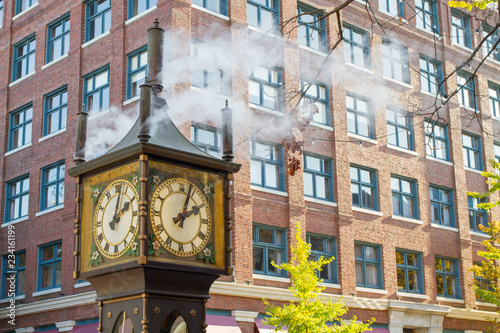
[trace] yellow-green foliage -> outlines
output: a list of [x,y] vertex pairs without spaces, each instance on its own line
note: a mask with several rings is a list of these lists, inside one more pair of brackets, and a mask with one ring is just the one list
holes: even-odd
[[469,2],[463,1],[455,1],[451,0],[447,2],[450,7],[456,7],[465,8],[469,11],[470,11],[475,7],[480,9],[483,10],[487,7],[488,4],[493,3],[498,1],[494,0],[482,0]]
[[[280,307],[272,305],[264,299],[267,317],[264,321],[265,325],[275,326],[277,331],[281,330],[286,326],[289,333],[324,333],[331,332],[356,333],[372,330],[368,327],[374,320],[373,318],[369,323],[357,322],[355,316],[350,323],[345,323],[340,317],[349,310],[344,305],[342,299],[337,302],[320,294],[325,289],[317,284],[324,282],[318,278],[317,272],[322,270],[323,266],[331,262],[334,258],[326,259],[322,257],[317,261],[310,261],[311,245],[301,239],[301,229],[297,228],[296,236],[297,242],[296,246],[291,246],[292,258],[291,263],[283,263],[277,266],[273,261],[272,265],[278,268],[289,272],[293,283],[289,289],[297,300],[289,302]],[[326,321],[339,323],[332,326],[327,326]]]

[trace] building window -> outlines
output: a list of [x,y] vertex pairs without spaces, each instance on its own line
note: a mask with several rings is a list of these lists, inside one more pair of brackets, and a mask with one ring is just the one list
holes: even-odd
[[463,151],[464,165],[469,168],[478,170],[482,170],[481,146],[480,141],[480,137],[474,135],[462,133]]
[[128,18],[131,18],[136,16],[153,7],[157,5],[157,0],[129,0],[128,5],[128,14]]
[[355,256],[356,278],[356,286],[362,287],[382,289],[383,287],[381,246],[375,245],[355,242]]
[[453,194],[451,190],[439,187],[431,186],[429,189],[430,193],[431,213],[431,219],[432,223],[434,223],[446,226],[455,227],[454,215],[453,202]]
[[315,9],[306,7],[299,5],[298,8],[298,39],[300,44],[311,48],[320,51],[326,51],[326,35],[325,20],[320,18],[324,15],[322,12],[315,12]]
[[483,25],[483,31],[482,33],[483,39],[486,39],[484,44],[483,45],[484,56],[488,55],[489,58],[493,60],[500,61],[500,45],[497,45],[495,49],[492,51],[493,48],[496,42],[500,37],[498,30],[495,30],[488,38],[487,35],[492,31],[492,27],[486,26],[488,25]]
[[58,242],[49,244],[48,245],[40,246],[39,250],[38,267],[38,277],[37,290],[42,290],[55,288],[60,287],[61,283],[61,269],[62,247],[62,242]]
[[129,99],[140,95],[140,85],[145,84],[145,79],[147,75],[147,61],[148,55],[147,48],[142,48],[128,55],[128,69],[127,92],[127,99]]
[[48,63],[61,57],[62,56],[67,54],[69,50],[70,38],[70,20],[69,16],[67,16],[48,26],[48,32],[47,63]]
[[41,194],[41,211],[47,209],[58,206],[64,204],[64,189],[65,167],[64,162],[58,163],[42,169]]
[[495,141],[494,146],[494,148],[495,162],[500,163],[500,143],[496,143]]
[[50,94],[45,97],[45,106],[44,123],[43,134],[46,135],[53,133],[62,129],[66,128],[67,112],[67,99],[68,95],[66,86],[64,88],[54,92]]
[[89,41],[109,31],[111,24],[111,0],[93,0],[86,3],[86,37],[85,41]]
[[[12,292],[16,296],[24,295],[25,275],[25,269],[26,255],[25,251],[20,251],[16,253],[3,256],[2,264],[2,268],[3,274],[2,273],[1,294],[1,298],[12,298]],[[11,287],[15,285],[15,289],[13,291]]]
[[443,160],[448,161],[450,160],[448,140],[448,135],[447,126],[425,121],[424,126],[425,133],[426,139],[426,155]]
[[488,92],[489,90],[489,100],[490,114],[496,117],[500,117],[500,86],[499,86],[489,83]]
[[193,39],[191,42],[191,66],[191,84],[192,86],[204,89],[220,94],[228,95],[230,91],[230,83],[229,76],[224,74],[230,71],[224,71],[224,70],[220,55],[216,49],[208,43]]
[[[317,235],[307,234],[307,241],[311,246],[311,253],[309,259],[313,261],[318,261],[320,257],[324,257],[325,259],[329,259],[332,257],[336,258],[336,240],[333,238]],[[337,263],[335,259],[332,262],[322,267],[322,270],[318,274],[318,278],[323,279],[324,282],[335,283],[338,281],[337,274]]]
[[344,60],[348,62],[352,63],[361,67],[368,68],[370,67],[369,50],[369,46],[368,33],[364,31],[345,24],[343,26],[343,34],[344,40],[343,44],[344,52]]
[[410,114],[406,112],[398,111],[388,109],[386,110],[387,124],[387,132],[388,144],[402,148],[412,150],[414,150],[413,137],[413,133],[412,118]]
[[305,103],[307,100],[307,104],[302,106],[306,109],[312,109],[307,113],[312,115],[311,121],[326,125],[330,125],[330,115],[329,102],[328,89],[326,86],[319,84],[314,84],[307,82],[302,82],[303,100]]
[[384,40],[382,46],[383,68],[383,75],[389,78],[391,78],[405,83],[409,83],[409,74],[408,57],[407,48],[401,46],[391,42]]
[[84,100],[86,111],[90,114],[95,114],[109,109],[109,67],[90,75],[87,75],[84,79]]
[[475,81],[474,77],[467,73],[462,72],[457,74],[457,84],[459,104],[463,106],[475,109],[476,107],[476,100]]
[[15,111],[10,114],[9,146],[9,151],[15,149],[19,148],[28,144],[32,142],[32,123],[33,109],[31,104],[20,109]]
[[215,128],[199,124],[192,124],[191,129],[191,139],[192,143],[205,152],[211,155],[216,157],[220,157],[221,155],[220,147],[221,137],[219,130]]
[[481,199],[474,198],[472,197],[468,197],[468,207],[470,227],[471,231],[480,232],[485,232],[481,230],[480,224],[481,225],[488,228],[488,218],[486,210],[478,208],[478,204],[487,202],[485,198]]
[[463,46],[471,49],[471,38],[470,21],[469,16],[465,15],[459,11],[452,10],[451,16],[452,32],[452,39],[455,44]]
[[5,220],[6,222],[13,221],[17,219],[28,215],[29,199],[29,176],[26,175],[17,179],[7,182],[6,191],[6,205]]
[[404,1],[400,0],[383,0],[379,2],[379,10],[383,12],[387,13],[393,16],[399,16],[400,18],[404,18]]
[[351,166],[350,169],[351,187],[352,201],[352,205],[357,207],[375,210],[378,210],[377,189],[377,185],[376,172],[373,170],[366,169],[356,166]]
[[269,144],[253,141],[251,143],[251,184],[267,188],[275,189],[283,191],[284,189],[284,155],[282,147],[274,144]]
[[410,218],[418,219],[418,210],[417,189],[416,180],[409,179],[397,176],[392,176],[391,179],[392,199],[393,209],[393,215],[405,217]]
[[347,116],[348,120],[348,131],[355,134],[370,138],[374,138],[374,133],[373,116],[369,109],[369,105],[367,101],[360,98],[354,96],[346,95]]
[[35,35],[34,35],[26,39],[15,45],[13,51],[13,76],[12,81],[15,81],[34,72],[35,70],[35,56],[36,42]]
[[442,67],[441,63],[435,60],[426,57],[420,56],[419,62],[420,66],[421,90],[425,91],[435,95],[439,92],[441,94],[445,93],[442,84],[443,78]]
[[3,21],[4,5],[4,1],[2,0],[0,0],[0,29],[3,25]]
[[324,200],[333,201],[333,183],[332,160],[328,158],[326,158],[304,154],[304,193],[306,196]]
[[281,110],[281,94],[282,86],[281,69],[275,67],[270,69],[258,66],[257,66],[252,69],[249,81],[249,101],[254,104],[275,110]]
[[286,276],[286,271],[278,269],[271,265],[271,261],[278,265],[286,261],[286,230],[264,226],[258,226],[254,225],[253,232],[253,269],[254,273],[261,274],[279,276]]
[[416,12],[416,27],[431,33],[439,33],[439,29],[437,9],[437,5],[435,1],[429,0],[415,0]]
[[[476,275],[476,272],[474,272],[474,285],[479,286],[480,290],[485,291],[494,292],[493,284],[492,284],[491,280],[488,279],[481,276]],[[487,302],[483,298],[477,297],[477,293],[476,296],[476,300],[482,302]],[[474,262],[473,264],[476,266],[482,266],[482,262]]]
[[396,252],[397,274],[398,291],[403,292],[418,293],[423,294],[424,292],[423,284],[422,263],[422,257],[421,253],[416,252],[412,252],[398,249]]
[[450,259],[439,257],[435,257],[435,271],[436,275],[437,295],[440,296],[455,298],[460,298],[460,287],[458,271],[458,260],[454,259]]
[[26,10],[32,6],[38,3],[38,0],[16,0],[15,3],[16,4],[15,13],[16,15]]
[[278,12],[279,5],[277,0],[247,0],[247,21],[249,25],[256,27],[265,31],[275,31],[279,21],[279,17]]
[[225,0],[192,0],[192,3],[223,15],[227,15],[227,1]]

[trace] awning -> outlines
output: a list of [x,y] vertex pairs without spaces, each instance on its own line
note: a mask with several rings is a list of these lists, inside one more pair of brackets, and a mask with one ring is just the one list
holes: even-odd
[[72,330],[71,333],[96,333],[99,324],[96,322],[97,323],[93,323],[75,326]]
[[206,320],[208,326],[207,329],[207,333],[242,333],[234,317],[230,316],[207,315]]
[[[257,319],[259,318],[255,319],[255,324],[258,329],[258,332],[261,333],[276,333],[276,332],[273,327],[271,327],[262,323],[262,319]],[[285,330],[281,330],[277,332],[283,333],[287,333],[289,331]]]

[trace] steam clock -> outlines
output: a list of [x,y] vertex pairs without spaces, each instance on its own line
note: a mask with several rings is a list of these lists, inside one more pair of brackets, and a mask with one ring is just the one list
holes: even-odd
[[68,173],[77,179],[78,188],[75,227],[75,278],[88,280],[95,289],[100,310],[99,332],[205,332],[205,307],[211,284],[221,275],[230,274],[231,246],[230,185],[231,175],[239,170],[239,165],[232,162],[232,137],[230,109],[223,109],[224,157],[220,159],[210,156],[197,148],[179,132],[167,114],[167,102],[157,95],[163,90],[160,77],[162,68],[163,30],[156,24],[148,30],[148,65],[149,79],[141,88],[140,111],[139,118],[128,134],[112,149],[100,157],[85,162],[84,150],[87,113],[79,112],[75,165]]

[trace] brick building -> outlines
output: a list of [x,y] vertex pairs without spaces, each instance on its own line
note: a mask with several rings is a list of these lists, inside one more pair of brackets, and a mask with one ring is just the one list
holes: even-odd
[[[108,134],[99,125],[114,128],[122,126],[105,124],[111,119],[134,118],[138,107],[138,88],[146,75],[146,31],[156,16],[166,30],[165,97],[170,105],[171,114],[183,133],[202,149],[219,155],[219,111],[227,98],[235,112],[235,161],[243,165],[234,178],[233,276],[221,278],[213,285],[208,306],[208,324],[214,332],[232,328],[234,332],[266,332],[261,322],[264,309],[261,296],[277,302],[289,300],[289,277],[269,266],[269,260],[286,261],[296,222],[302,223],[314,255],[335,256],[336,260],[321,273],[327,294],[343,298],[348,308],[363,321],[375,317],[374,332],[475,332],[487,330],[487,317],[497,308],[477,300],[470,286],[475,276],[467,269],[480,258],[475,255],[485,237],[477,227],[488,219],[465,192],[487,190],[481,170],[492,170],[487,160],[500,158],[500,145],[494,142],[500,123],[500,100],[499,53],[493,51],[469,82],[474,70],[455,73],[440,87],[436,84],[460,65],[496,23],[497,15],[490,17],[489,25],[462,11],[451,10],[444,1],[420,0],[353,1],[341,14],[344,41],[327,57],[338,38],[337,16],[317,19],[341,2],[320,0],[228,0],[159,1],[153,0],[96,0],[84,2],[57,0],[0,0],[0,155],[0,198],[2,272],[0,306],[0,332],[66,331],[83,332],[95,330],[98,312],[93,289],[87,282],[73,280],[74,257],[75,182],[64,170],[73,165],[76,115],[83,105],[90,115],[89,132]],[[286,152],[282,149],[283,105],[288,104],[291,92],[304,90],[306,98],[313,100],[319,112],[304,133],[303,168],[291,177],[285,171]],[[17,271],[15,327],[9,324],[9,273]],[[282,36],[273,26],[315,9],[321,10],[299,17],[299,29],[286,28]],[[492,49],[499,33],[490,36],[470,65],[474,67]],[[9,230],[15,230],[15,266],[8,268]],[[443,106],[442,101],[464,83],[464,87]],[[439,117],[430,112],[439,107]]]

